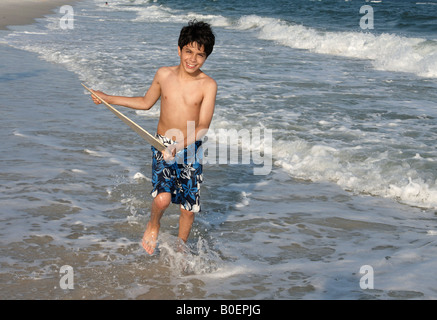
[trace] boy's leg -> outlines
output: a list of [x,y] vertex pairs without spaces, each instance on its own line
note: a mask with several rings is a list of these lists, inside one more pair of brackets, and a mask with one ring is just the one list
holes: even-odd
[[152,254],[154,252],[157,242],[158,235],[160,227],[160,221],[163,214],[169,205],[171,201],[171,194],[164,192],[158,194],[154,199],[152,203],[151,216],[142,239],[142,244],[147,253]]
[[181,206],[180,212],[181,210],[181,212],[179,220],[179,233],[178,237],[184,241],[185,242],[186,242],[190,233],[194,219],[195,215],[194,212],[191,212],[186,210]]

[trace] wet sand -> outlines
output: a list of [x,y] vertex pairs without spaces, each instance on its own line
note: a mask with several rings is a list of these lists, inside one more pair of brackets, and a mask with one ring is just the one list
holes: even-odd
[[59,6],[71,4],[77,1],[72,0],[22,0],[18,1],[14,0],[0,0],[0,30],[7,30],[8,26],[17,25],[24,25],[33,23],[35,19],[51,13]]

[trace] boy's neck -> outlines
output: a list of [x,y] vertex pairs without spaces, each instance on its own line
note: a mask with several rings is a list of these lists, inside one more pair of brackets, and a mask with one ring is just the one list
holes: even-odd
[[198,77],[198,76],[204,72],[200,70],[200,69],[193,73],[189,73],[185,71],[184,67],[180,64],[177,68],[178,68],[177,71],[180,78],[185,79],[194,79]]

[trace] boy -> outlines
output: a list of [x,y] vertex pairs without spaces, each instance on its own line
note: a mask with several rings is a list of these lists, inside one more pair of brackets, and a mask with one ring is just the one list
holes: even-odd
[[[194,220],[194,213],[200,212],[199,193],[199,188],[203,178],[202,171],[202,166],[198,161],[182,163],[174,159],[186,158],[191,149],[196,153],[201,144],[201,140],[209,128],[213,115],[217,90],[217,84],[213,79],[204,73],[200,69],[212,51],[215,41],[215,37],[209,24],[193,20],[181,30],[178,42],[178,54],[181,58],[178,66],[161,67],[156,73],[152,83],[144,97],[127,97],[107,95],[100,91],[93,91],[109,103],[135,109],[148,110],[161,98],[161,108],[156,137],[162,141],[168,148],[162,153],[152,147],[153,154],[152,177],[153,188],[152,192],[153,200],[150,219],[148,223],[142,240],[142,244],[147,253],[152,254],[156,247],[161,217],[171,202],[180,204],[179,232],[178,237],[186,243]],[[93,100],[96,104],[102,103],[96,97],[92,96]]]

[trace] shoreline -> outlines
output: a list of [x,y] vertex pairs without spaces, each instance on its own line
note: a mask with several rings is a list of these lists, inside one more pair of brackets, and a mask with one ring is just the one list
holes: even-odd
[[44,17],[46,15],[53,13],[54,9],[66,4],[72,4],[80,0],[21,0],[19,2],[12,0],[2,0],[0,3],[0,30],[10,30],[10,26],[34,24],[35,19]]

